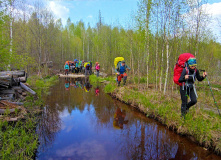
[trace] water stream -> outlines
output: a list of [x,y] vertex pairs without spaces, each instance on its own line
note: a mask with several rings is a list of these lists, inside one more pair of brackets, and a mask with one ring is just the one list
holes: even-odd
[[84,79],[60,79],[59,83],[50,89],[50,95],[45,97],[45,108],[38,126],[37,130],[40,140],[40,144],[37,155],[37,159],[59,160],[63,159],[72,160],[115,160],[160,159],[193,160],[202,159],[206,159],[210,160],[215,159],[221,159],[221,157],[215,155],[190,141],[186,138],[178,135],[169,130],[154,120],[147,118],[141,113],[131,107],[113,99],[102,91],[102,87],[98,84],[94,86],[91,85],[88,79],[82,78]]

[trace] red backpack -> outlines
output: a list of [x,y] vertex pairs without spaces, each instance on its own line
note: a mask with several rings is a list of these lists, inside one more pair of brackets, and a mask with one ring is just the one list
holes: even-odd
[[179,84],[177,85],[182,86],[182,83],[179,83],[179,79],[183,70],[183,67],[184,69],[187,65],[187,62],[189,58],[194,58],[194,55],[193,55],[189,53],[184,53],[180,55],[176,64],[174,68],[174,74],[173,79],[174,83]]

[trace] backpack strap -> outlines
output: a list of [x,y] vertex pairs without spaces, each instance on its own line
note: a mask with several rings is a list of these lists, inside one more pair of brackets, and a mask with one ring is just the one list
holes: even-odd
[[189,69],[186,67],[185,66],[186,71],[186,75],[189,75]]

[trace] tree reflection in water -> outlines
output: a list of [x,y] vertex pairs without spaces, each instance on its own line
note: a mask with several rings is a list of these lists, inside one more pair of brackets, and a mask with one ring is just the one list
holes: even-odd
[[[39,151],[48,147],[56,141],[56,135],[62,133],[62,126],[68,124],[64,124],[62,114],[68,114],[65,116],[70,116],[70,121],[73,126],[69,127],[71,137],[61,137],[64,144],[63,139],[68,139],[67,145],[63,148],[59,148],[61,144],[57,144],[59,155],[53,155],[50,157],[55,157],[60,156],[60,159],[70,157],[68,158],[78,157],[81,159],[82,154],[79,150],[89,153],[96,150],[94,147],[99,146],[102,150],[102,154],[95,152],[93,156],[97,159],[101,159],[101,157],[107,159],[202,159],[203,156],[212,159],[208,152],[185,139],[179,136],[160,125],[155,121],[151,119],[147,119],[144,115],[132,108],[113,99],[102,92],[101,86],[97,85],[94,90],[88,79],[80,78],[78,79],[70,79],[70,89],[66,90],[64,86],[66,82],[63,78],[59,85],[53,87],[50,96],[46,98],[46,105],[38,129],[41,145]],[[76,112],[80,114],[81,118],[79,125],[78,121],[75,117],[71,117]],[[73,138],[78,136],[83,137],[84,135],[83,141]],[[84,86],[89,86],[89,92],[86,92]],[[96,96],[96,89],[99,89],[99,96]],[[78,125],[83,130],[79,130],[74,125]],[[82,127],[81,123],[88,124]],[[87,130],[87,134],[83,133]]]
[[39,140],[41,144],[40,147],[41,147],[40,149],[44,151],[46,148],[44,147],[49,147],[53,142],[55,138],[57,132],[60,130],[61,126],[61,121],[59,117],[59,112],[60,111],[56,110],[58,104],[56,104],[55,107],[51,107],[48,105],[45,106],[38,125],[37,132],[39,136]]

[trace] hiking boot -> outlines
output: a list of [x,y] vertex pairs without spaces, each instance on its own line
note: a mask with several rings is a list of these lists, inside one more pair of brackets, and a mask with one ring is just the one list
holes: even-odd
[[118,82],[118,88],[120,86],[120,82]]

